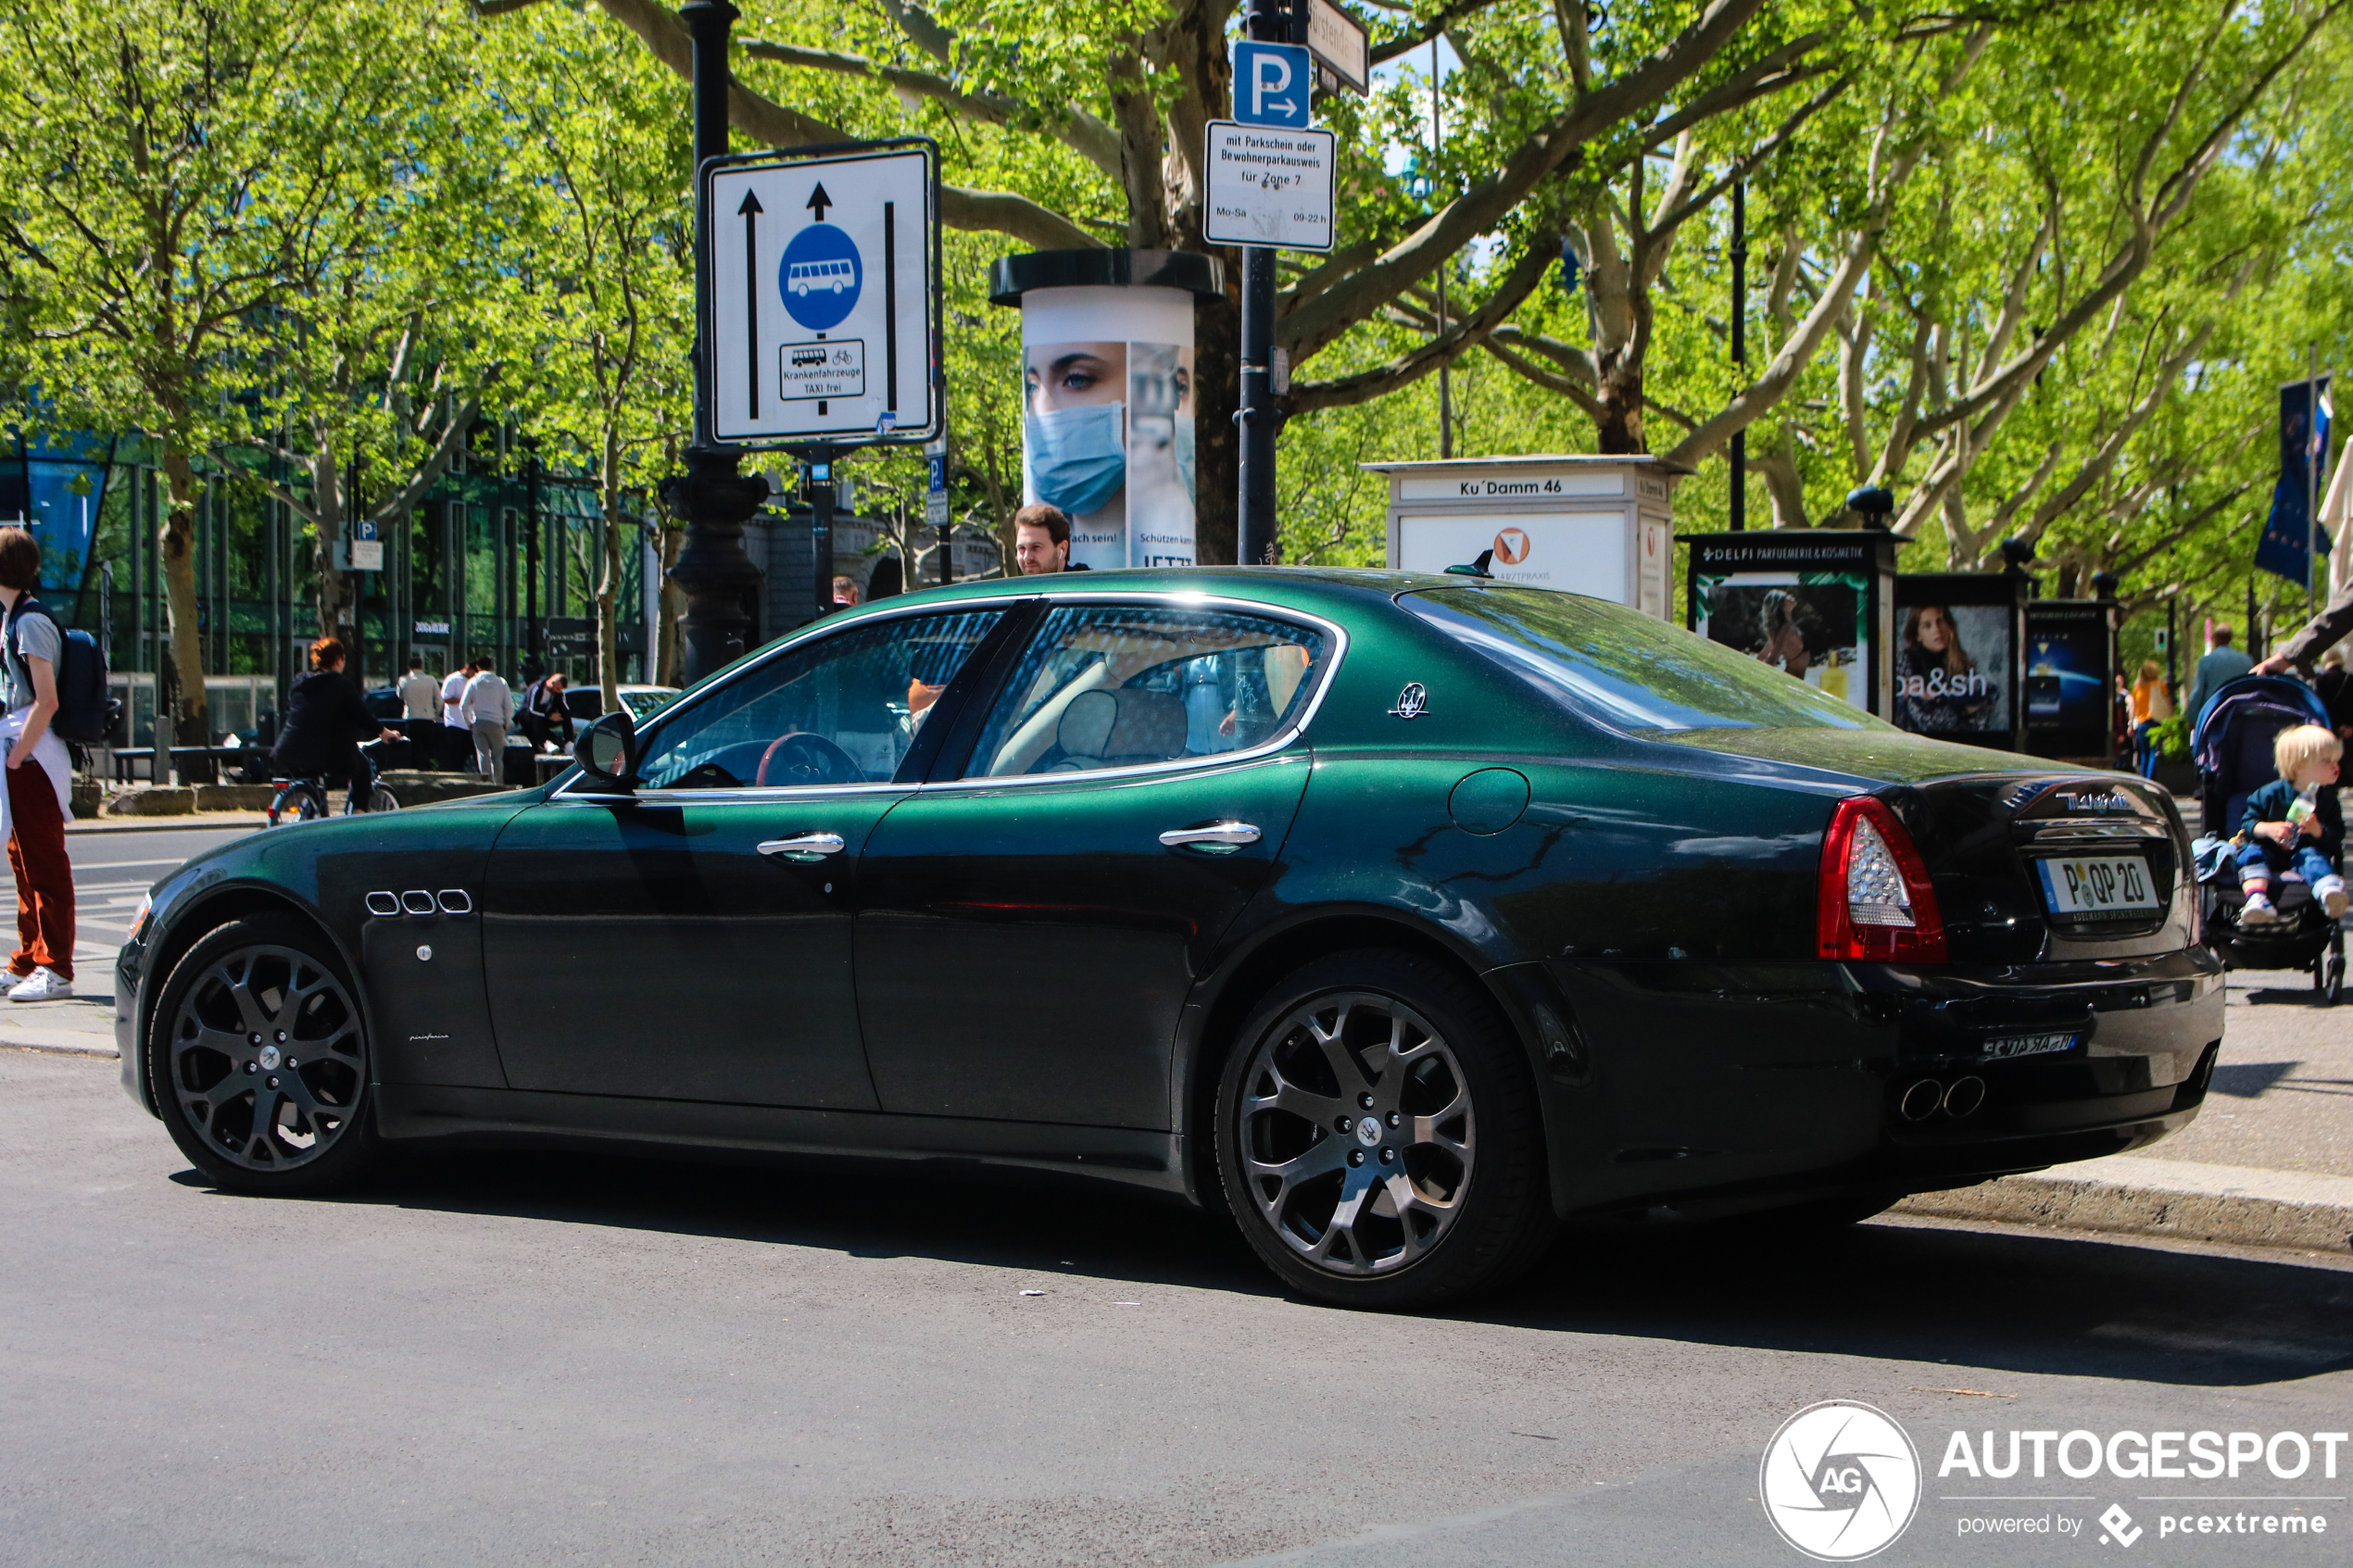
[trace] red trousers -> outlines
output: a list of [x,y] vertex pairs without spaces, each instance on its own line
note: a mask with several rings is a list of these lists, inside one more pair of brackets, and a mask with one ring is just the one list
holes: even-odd
[[19,941],[6,966],[12,975],[19,979],[44,966],[69,981],[74,975],[75,898],[63,816],[50,774],[36,761],[29,759],[18,768],[5,769],[10,824],[7,851],[18,891]]

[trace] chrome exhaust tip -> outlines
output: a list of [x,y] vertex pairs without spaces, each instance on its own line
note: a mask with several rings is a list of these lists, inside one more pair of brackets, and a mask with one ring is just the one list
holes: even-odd
[[1955,1081],[1944,1093],[1943,1109],[1947,1115],[1957,1120],[1969,1116],[1982,1105],[1986,1097],[1986,1086],[1982,1079],[1975,1076],[1967,1076]]
[[1921,1122],[1935,1114],[1945,1098],[1944,1086],[1933,1080],[1922,1079],[1906,1087],[1899,1098],[1897,1107],[1899,1113],[1909,1122]]

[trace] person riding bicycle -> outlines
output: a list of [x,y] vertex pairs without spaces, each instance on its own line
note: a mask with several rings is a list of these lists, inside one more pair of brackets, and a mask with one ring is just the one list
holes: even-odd
[[290,778],[343,778],[352,794],[352,809],[366,809],[374,771],[359,746],[363,741],[377,738],[398,740],[400,733],[382,725],[366,709],[359,690],[342,675],[346,652],[339,641],[329,636],[316,641],[308,650],[313,670],[293,681],[288,690],[283,724],[271,756],[279,774]]

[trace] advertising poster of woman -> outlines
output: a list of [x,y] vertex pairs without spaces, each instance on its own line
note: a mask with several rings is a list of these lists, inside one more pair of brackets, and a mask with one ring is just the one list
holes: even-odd
[[1025,499],[1053,505],[1072,519],[1071,560],[1097,570],[1128,566],[1192,565],[1194,558],[1194,479],[1193,350],[1189,345],[1098,340],[1034,344],[1025,346]]
[[2017,748],[2020,739],[2020,634],[2024,585],[2020,579],[1997,574],[1930,573],[1900,575],[1895,582],[1893,721],[1910,732],[2005,748]]

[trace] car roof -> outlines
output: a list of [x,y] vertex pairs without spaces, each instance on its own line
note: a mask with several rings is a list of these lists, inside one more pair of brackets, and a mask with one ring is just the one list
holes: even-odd
[[1469,586],[1484,580],[1451,575],[1363,568],[1307,567],[1190,567],[1173,569],[1131,569],[994,578],[892,596],[825,619],[838,624],[856,617],[900,611],[917,605],[949,606],[1004,598],[1106,596],[1139,594],[1190,594],[1246,599],[1302,610],[1334,610],[1416,590]]

